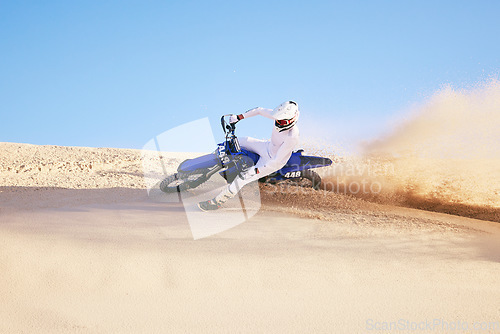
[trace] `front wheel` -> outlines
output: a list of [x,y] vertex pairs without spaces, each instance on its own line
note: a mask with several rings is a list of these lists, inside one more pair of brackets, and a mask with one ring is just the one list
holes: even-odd
[[179,192],[194,188],[198,186],[207,180],[206,174],[200,171],[196,171],[192,173],[176,173],[166,178],[160,183],[159,187],[162,192],[169,193]]

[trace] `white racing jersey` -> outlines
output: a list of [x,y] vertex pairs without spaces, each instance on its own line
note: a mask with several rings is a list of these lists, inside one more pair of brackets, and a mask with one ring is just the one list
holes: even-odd
[[[297,124],[291,128],[280,132],[276,126],[273,127],[272,135],[267,148],[268,156],[263,167],[276,170],[281,169],[286,164],[299,141],[299,130]],[[243,114],[244,118],[247,118],[259,115],[275,120],[272,116],[273,110],[258,107],[247,111]],[[260,158],[266,158],[265,156]]]

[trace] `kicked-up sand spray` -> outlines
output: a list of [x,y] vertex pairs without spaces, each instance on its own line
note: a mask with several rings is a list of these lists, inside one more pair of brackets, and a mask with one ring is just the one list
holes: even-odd
[[500,82],[492,81],[472,89],[462,90],[444,87],[392,128],[383,136],[362,144],[362,155],[354,157],[343,157],[340,162],[323,172],[323,187],[328,190],[339,192],[386,204],[400,205],[496,221],[500,221]]

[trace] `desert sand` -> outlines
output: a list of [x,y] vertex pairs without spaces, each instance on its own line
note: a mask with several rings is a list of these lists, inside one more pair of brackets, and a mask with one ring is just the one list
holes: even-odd
[[[416,328],[422,333],[465,332],[500,333],[500,223],[368,202],[362,199],[326,191],[305,190],[297,193],[286,187],[261,186],[262,206],[259,213],[243,224],[208,238],[193,240],[182,203],[165,203],[149,196],[144,185],[140,150],[63,147],[0,143],[0,333],[67,333],[254,332],[393,333]],[[174,167],[182,158],[169,160],[169,167]],[[452,330],[468,326],[469,331]]]

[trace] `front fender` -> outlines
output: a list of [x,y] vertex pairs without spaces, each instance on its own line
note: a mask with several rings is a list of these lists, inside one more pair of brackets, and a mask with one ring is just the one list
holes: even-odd
[[206,169],[211,168],[216,165],[220,164],[220,161],[216,154],[212,153],[205,155],[192,159],[188,159],[183,161],[179,166],[177,170],[179,172],[191,172],[198,169]]

